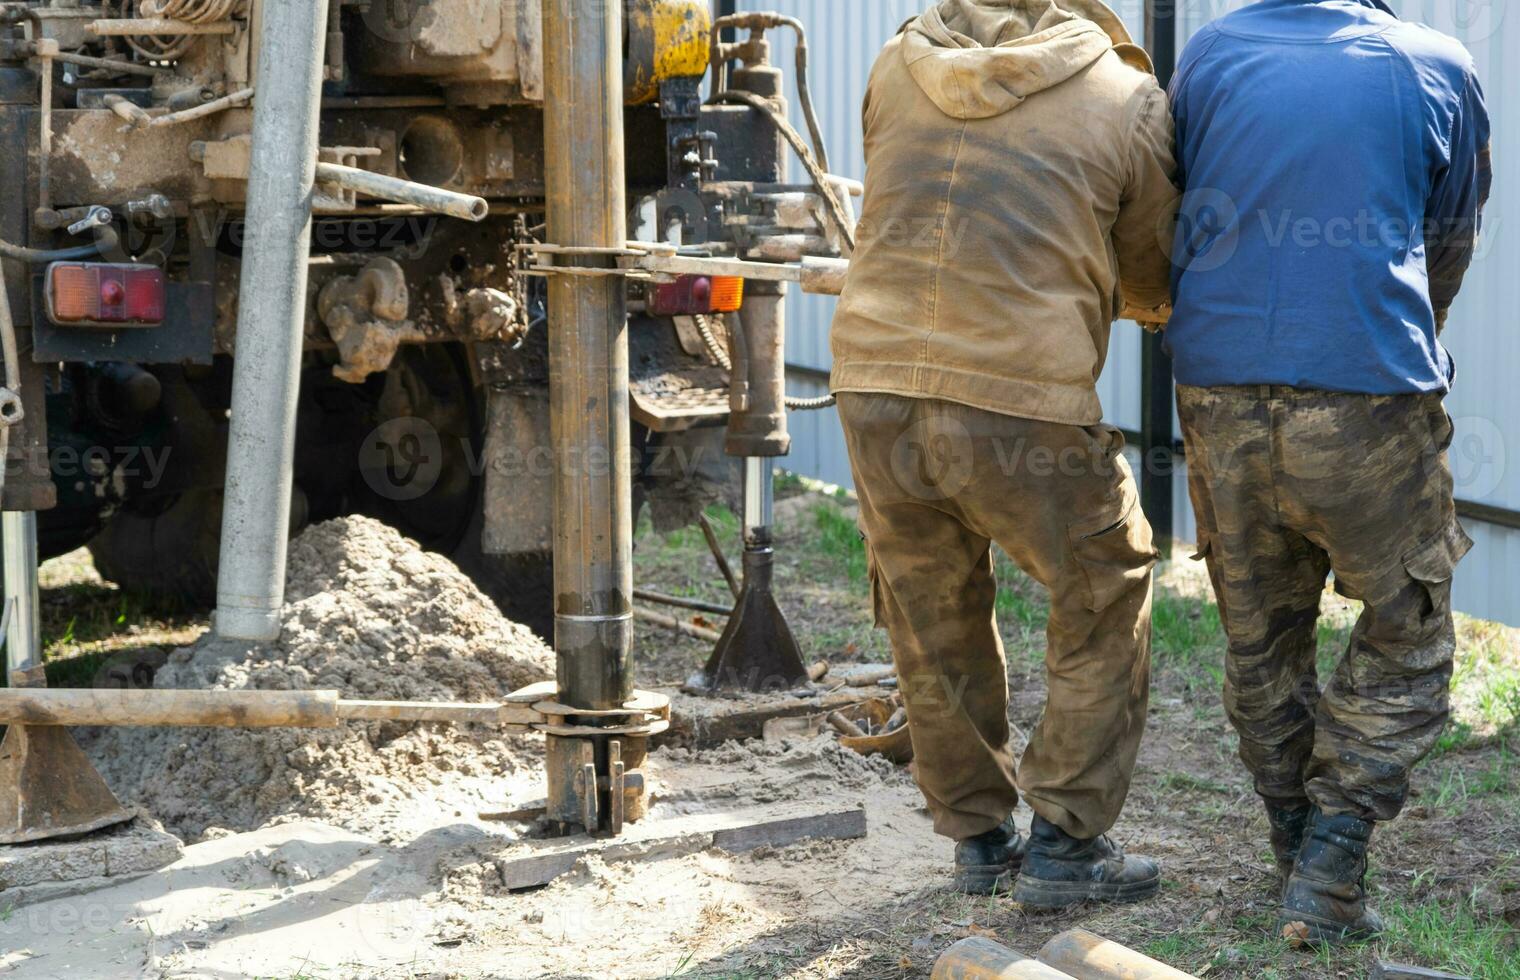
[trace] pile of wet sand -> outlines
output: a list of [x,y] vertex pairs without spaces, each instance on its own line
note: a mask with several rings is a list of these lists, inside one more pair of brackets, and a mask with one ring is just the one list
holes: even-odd
[[[250,644],[207,637],[172,654],[155,681],[156,688],[255,690],[327,689],[352,699],[488,701],[553,675],[553,654],[529,629],[506,619],[473,582],[444,557],[426,552],[385,524],[352,516],[311,527],[291,544],[282,637],[272,644]],[[192,840],[220,830],[247,831],[284,818],[310,817],[383,839],[438,825],[519,784],[541,781],[542,740],[476,727],[369,722],[325,730],[113,729],[81,732],[81,742],[120,798],[146,806],[172,831]]]

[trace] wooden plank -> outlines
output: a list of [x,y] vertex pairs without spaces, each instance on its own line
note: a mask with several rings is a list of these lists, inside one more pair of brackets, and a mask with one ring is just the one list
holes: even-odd
[[494,861],[504,884],[511,891],[543,886],[573,869],[583,858],[594,855],[608,863],[661,860],[696,853],[715,847],[736,854],[764,846],[781,847],[807,839],[857,839],[868,833],[864,805],[823,807],[792,803],[729,814],[703,814],[628,825],[622,838],[594,839],[585,836],[512,845]]
[[807,839],[849,840],[863,838],[867,833],[867,819],[863,806],[851,809],[822,813],[799,817],[762,820],[742,826],[716,831],[713,836],[713,845],[730,853],[743,853],[763,846],[782,847]]
[[1469,976],[1444,972],[1415,966],[1380,961],[1374,965],[1370,980],[1473,980]]

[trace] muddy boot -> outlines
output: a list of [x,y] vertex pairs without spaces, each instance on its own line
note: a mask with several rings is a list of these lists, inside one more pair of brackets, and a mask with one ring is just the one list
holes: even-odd
[[1270,841],[1275,856],[1281,884],[1285,885],[1292,872],[1304,838],[1312,808],[1308,803],[1296,808],[1281,808],[1268,801],[1266,807],[1270,828]]
[[1285,888],[1279,919],[1280,934],[1291,941],[1309,944],[1339,944],[1372,940],[1382,931],[1383,923],[1366,904],[1365,879],[1367,868],[1367,850],[1374,824],[1351,815],[1327,815],[1314,808],[1294,869]]
[[1134,902],[1155,894],[1160,884],[1160,872],[1156,863],[1146,858],[1126,856],[1121,848],[1104,835],[1090,840],[1078,840],[1036,814],[1033,821],[1024,863],[1014,889],[1014,899],[1022,904],[1039,908],[1062,908],[1085,902]]
[[1011,814],[1002,824],[990,831],[958,842],[955,851],[955,871],[951,889],[968,894],[985,895],[1008,892],[1025,856],[1025,842],[1016,828]]

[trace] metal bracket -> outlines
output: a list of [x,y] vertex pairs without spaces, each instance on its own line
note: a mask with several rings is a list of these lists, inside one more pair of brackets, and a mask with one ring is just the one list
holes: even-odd
[[569,275],[587,277],[617,277],[661,281],[682,275],[731,276],[760,281],[796,283],[807,293],[838,295],[842,290],[849,263],[847,259],[804,256],[799,263],[760,262],[729,258],[683,254],[673,246],[630,241],[625,248],[570,247],[539,243],[518,244],[521,274],[533,276]]

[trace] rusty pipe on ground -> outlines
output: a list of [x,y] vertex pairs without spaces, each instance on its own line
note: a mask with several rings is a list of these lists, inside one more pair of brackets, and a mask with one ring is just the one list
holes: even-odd
[[523,728],[541,718],[531,705],[507,703],[408,702],[345,700],[334,690],[291,691],[281,690],[181,690],[43,689],[0,689],[0,724],[60,727],[97,726],[120,727],[183,727],[331,729],[346,721],[390,721],[477,724]]

